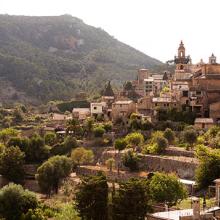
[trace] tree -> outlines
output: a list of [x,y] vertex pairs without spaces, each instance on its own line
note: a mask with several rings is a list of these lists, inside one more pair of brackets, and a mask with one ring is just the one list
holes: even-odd
[[58,190],[61,183],[63,179],[67,177],[70,173],[72,168],[72,163],[70,159],[65,156],[55,156],[50,158],[40,166],[37,170],[36,178],[40,187],[42,191],[43,192],[50,196],[52,192],[58,193]]
[[78,120],[74,119],[70,119],[72,120],[68,120],[66,124],[67,124],[67,133],[72,132],[74,133],[72,134],[76,134],[79,129],[80,125]]
[[49,133],[46,133],[45,137],[44,135],[45,144],[50,145],[48,146],[53,146],[56,142],[56,134],[52,132],[47,132]]
[[149,146],[147,146],[147,149],[144,149],[148,152],[147,153],[159,154],[164,152],[168,144],[168,142],[166,138],[165,139],[162,131],[157,131],[153,133],[151,138]]
[[119,158],[120,152],[121,151],[125,149],[127,145],[127,143],[125,139],[126,138],[119,138],[115,140],[114,146],[117,151],[118,149],[118,155],[117,153],[118,158],[117,167],[118,173],[119,175],[120,166],[120,162]]
[[148,212],[150,208],[149,204],[149,200],[148,185],[146,180],[138,179],[131,179],[127,181],[119,184],[119,189],[117,193],[113,196],[112,204],[113,208],[112,207],[113,213],[113,220],[136,220],[141,219],[139,220],[144,220],[147,212]]
[[56,214],[55,219],[56,220],[81,220],[81,218],[79,217],[77,212],[76,211],[74,206],[70,204],[67,204],[63,207],[62,208],[58,214]]
[[166,138],[162,137],[157,137],[155,141],[156,143],[157,153],[163,153],[165,150],[168,144],[168,142]]
[[97,137],[103,137],[104,133],[105,133],[105,129],[101,126],[98,126],[94,128],[93,133],[94,131],[94,136]]
[[6,143],[10,137],[13,137],[18,136],[19,132],[19,131],[16,130],[11,128],[7,128],[5,129],[4,129],[0,131],[0,140],[3,141],[4,144],[6,144]]
[[42,209],[38,208],[34,209],[33,211],[33,209],[29,209],[27,213],[25,214],[23,213],[20,219],[21,220],[47,220],[47,219],[44,215]]
[[93,130],[94,124],[94,119],[92,118],[87,118],[85,122],[84,128],[85,126],[85,130],[90,138],[91,135]]
[[11,183],[7,185],[0,190],[0,217],[2,217],[6,219],[7,220],[19,220],[22,215],[23,214],[27,213],[29,209],[36,209],[38,204],[37,199],[34,193],[31,192],[22,188],[22,186]]
[[74,149],[71,154],[71,158],[75,164],[80,165],[91,163],[93,162],[94,156],[93,151],[91,150],[86,150],[85,148],[81,147]]
[[170,128],[166,128],[166,130],[164,132],[163,136],[167,139],[169,144],[173,144],[173,143],[175,139],[175,135],[174,130],[173,132]]
[[104,128],[106,132],[110,132],[112,129],[112,123],[110,122],[106,123],[103,124],[103,128]]
[[129,123],[130,125],[131,130],[135,130],[133,131],[141,129],[141,118],[138,114],[134,113],[132,113],[130,117]]
[[142,134],[137,132],[133,132],[135,133],[131,133],[126,136],[125,139],[127,143],[133,145],[131,146],[136,147],[140,145],[144,142],[144,138]]
[[17,147],[9,147],[11,148],[6,148],[0,156],[0,173],[4,176],[10,181],[12,181],[16,183],[19,183],[23,181],[24,177],[24,167],[23,169],[25,154]]
[[22,152],[27,153],[29,146],[30,142],[29,144],[29,140],[28,138],[18,137],[11,137],[8,142],[7,145],[9,147],[14,146],[12,147],[17,147],[15,146],[19,147]]
[[27,151],[25,152],[26,154],[26,160],[30,162],[40,162],[48,158],[49,154],[49,148],[46,146],[45,145],[44,139],[42,138],[38,135],[34,135],[34,136],[30,138],[29,146]]
[[115,149],[119,151],[119,152],[125,149],[127,145],[127,143],[125,139],[123,138],[118,138],[117,140],[116,138],[114,145]]
[[93,176],[83,177],[80,185],[76,194],[76,209],[78,210],[79,214],[80,217],[85,220],[107,220],[107,216],[108,196],[108,186],[106,177],[102,174],[101,173],[96,176]]
[[115,162],[114,158],[109,158],[108,161],[107,159],[105,163],[110,172],[112,172],[113,167],[115,166]]
[[213,149],[208,149],[203,145],[199,145],[196,149],[196,155],[200,162],[196,170],[196,181],[197,183],[199,188],[207,188],[208,186],[212,184],[215,179],[220,178],[220,151],[219,149],[211,150]]
[[14,119],[15,123],[19,123],[23,121],[24,117],[23,113],[21,109],[17,107],[14,111],[13,114]]
[[122,158],[122,162],[124,166],[129,168],[131,172],[132,171],[137,171],[139,168],[138,164],[139,158],[137,154],[130,150],[124,154]]
[[63,154],[67,154],[71,152],[72,149],[77,147],[78,144],[76,138],[75,138],[71,136],[67,136],[64,141],[63,145],[64,149]]
[[197,138],[197,134],[195,130],[191,129],[186,129],[188,130],[183,131],[183,137],[184,141],[190,145],[192,145],[196,142]]
[[187,192],[183,184],[179,182],[178,178],[173,174],[168,174],[156,172],[151,179],[149,186],[150,192],[152,199],[156,202],[161,202],[166,203],[170,206],[172,206],[176,204],[182,200],[187,197]]

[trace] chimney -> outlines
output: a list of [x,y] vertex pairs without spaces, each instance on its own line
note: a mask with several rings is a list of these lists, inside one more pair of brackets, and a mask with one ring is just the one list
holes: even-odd
[[200,218],[200,202],[199,198],[195,197],[192,198],[192,202],[193,216],[193,220],[199,220]]

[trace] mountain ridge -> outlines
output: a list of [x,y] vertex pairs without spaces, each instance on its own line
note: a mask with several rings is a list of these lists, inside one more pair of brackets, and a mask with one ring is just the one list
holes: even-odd
[[[114,85],[119,85],[124,81],[133,79],[137,68],[144,67],[153,70],[160,69],[163,63],[119,41],[100,28],[96,28],[86,24],[82,20],[69,15],[53,16],[22,16],[0,15],[0,88],[0,101],[11,100],[38,103],[46,102],[52,100],[67,100],[73,98],[76,93],[80,91],[85,91],[95,95],[100,88],[104,81],[112,80]],[[7,88],[3,89],[3,82],[9,85],[10,91]],[[6,98],[4,93],[6,89]],[[11,93],[10,97],[7,95]]]

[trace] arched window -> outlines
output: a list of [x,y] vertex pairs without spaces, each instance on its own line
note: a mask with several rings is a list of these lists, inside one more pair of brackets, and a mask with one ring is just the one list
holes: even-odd
[[184,68],[184,66],[182,65],[180,65],[180,70],[183,70]]

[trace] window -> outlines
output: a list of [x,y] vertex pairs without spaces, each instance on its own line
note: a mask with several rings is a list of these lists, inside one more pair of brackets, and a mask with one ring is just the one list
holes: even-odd
[[97,110],[97,107],[94,107],[94,110]]
[[188,97],[188,91],[183,91],[183,97]]

